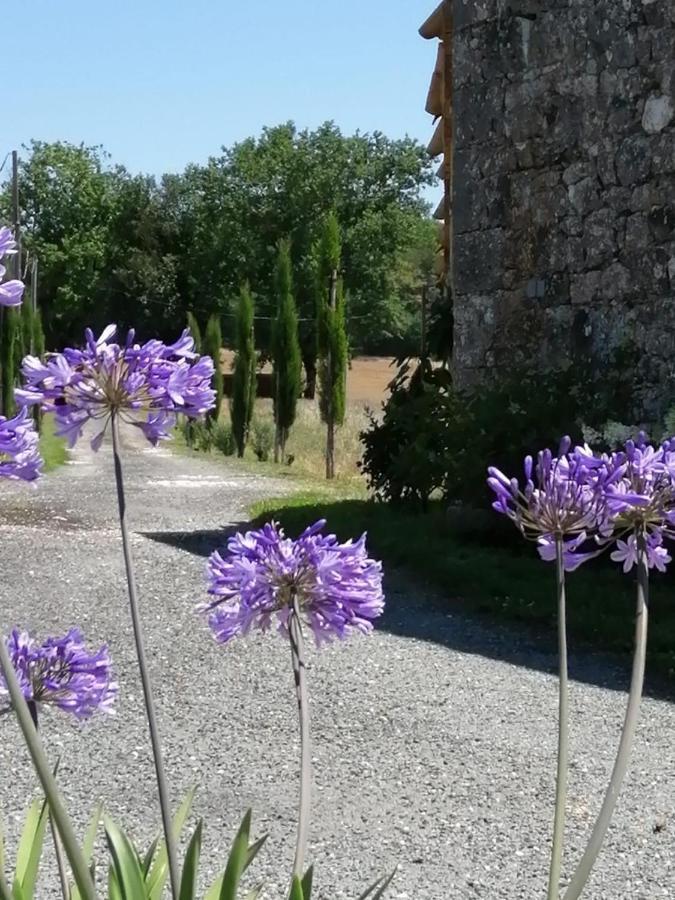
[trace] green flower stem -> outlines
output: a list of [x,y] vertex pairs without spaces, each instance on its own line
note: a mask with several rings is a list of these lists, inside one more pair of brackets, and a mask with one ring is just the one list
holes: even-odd
[[309,705],[306,676],[304,640],[298,606],[297,598],[293,598],[293,611],[289,618],[289,630],[293,670],[298,704],[301,744],[301,777],[298,828],[293,874],[300,879],[303,877],[304,864],[308,840],[311,796],[311,749]]
[[567,644],[566,625],[566,600],[563,537],[559,534],[556,538],[556,573],[558,624],[559,666],[559,716],[557,778],[553,837],[547,896],[549,900],[558,900],[563,849],[569,754],[569,710]]
[[32,719],[31,714],[18,682],[4,639],[0,639],[0,665],[13,707],[39,779],[62,841],[64,849],[70,863],[74,878],[83,900],[96,900],[96,893],[87,862],[79,846],[73,827],[61,798],[51,767]]
[[126,504],[122,468],[120,456],[119,424],[117,415],[113,413],[111,417],[111,424],[114,465],[119,511],[119,516],[128,589],[130,609],[139,668],[151,741],[169,868],[169,875],[173,900],[178,900],[180,891],[180,874],[178,864],[176,847],[172,827],[172,818],[167,781],[165,773],[155,707],[147,664],[129,536],[126,521]]
[[636,530],[638,555],[637,578],[637,599],[635,637],[635,648],[631,681],[625,719],[616,759],[610,781],[602,806],[585,851],[575,871],[562,900],[576,900],[581,895],[601,848],[619,797],[620,790],[627,771],[638,720],[644,681],[648,629],[648,597],[649,579],[645,533],[641,530]]
[[[60,841],[58,835],[53,816],[50,810],[49,815],[49,822],[54,848],[63,900],[70,900],[70,894],[68,877]],[[37,704],[33,701],[28,701],[28,707],[36,732],[38,732],[39,726]]]

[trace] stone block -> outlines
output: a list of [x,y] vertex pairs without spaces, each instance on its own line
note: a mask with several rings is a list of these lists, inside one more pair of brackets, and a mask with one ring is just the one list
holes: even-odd
[[612,210],[606,209],[598,209],[587,216],[584,222],[584,229],[583,236],[585,260],[587,267],[591,269],[599,268],[611,261],[617,252],[616,233],[616,217]]
[[572,277],[570,288],[570,295],[572,304],[583,305],[589,305],[595,300],[599,293],[601,273],[598,270],[583,273]]
[[501,288],[504,244],[504,233],[502,229],[491,229],[454,236],[455,287],[457,292],[482,292],[496,290]]
[[649,143],[645,135],[632,135],[621,142],[616,155],[616,169],[618,178],[621,185],[627,186],[641,183],[648,178],[651,166],[651,160],[649,152]]
[[579,215],[584,216],[593,210],[598,208],[600,204],[599,186],[596,178],[587,177],[575,183],[569,185],[567,189],[569,201],[572,207]]
[[647,99],[645,103],[642,118],[642,128],[649,134],[656,134],[661,132],[670,124],[675,114],[675,108],[670,97],[666,95],[651,94]]

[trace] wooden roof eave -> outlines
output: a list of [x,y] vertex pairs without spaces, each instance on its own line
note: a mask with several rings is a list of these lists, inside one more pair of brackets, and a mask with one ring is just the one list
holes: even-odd
[[437,124],[430,142],[427,149],[431,157],[434,158],[443,153],[444,149],[443,137],[444,123],[443,118],[440,118]]
[[445,0],[441,0],[441,2],[438,6],[421,26],[418,33],[425,39],[442,38],[444,30]]
[[436,66],[432,75],[430,86],[428,92],[425,108],[426,112],[436,117],[443,115],[443,81],[444,51],[444,45],[441,41],[438,46],[438,52]]

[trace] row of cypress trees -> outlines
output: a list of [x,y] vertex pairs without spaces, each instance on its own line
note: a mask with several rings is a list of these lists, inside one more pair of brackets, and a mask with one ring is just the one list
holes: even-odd
[[[320,413],[326,428],[326,478],[335,477],[335,429],[344,423],[346,400],[346,374],[348,358],[344,292],[340,276],[341,242],[337,217],[332,212],[325,219],[317,251],[316,278],[316,323]],[[273,405],[275,428],[274,455],[275,463],[285,459],[287,439],[296,417],[297,405],[302,389],[302,360],[298,332],[299,324],[293,289],[291,246],[289,238],[279,243],[275,279],[277,310],[272,329]],[[255,349],[253,296],[247,283],[242,287],[235,315],[235,356],[230,403],[231,425],[238,456],[242,457],[248,440],[256,394],[257,355]],[[219,362],[222,339],[219,316],[210,316],[203,338],[198,323],[192,313],[188,313],[188,324],[199,351]],[[218,402],[211,416],[212,421],[218,421],[223,393],[223,377],[220,365],[216,365],[214,384]]]
[[[335,213],[330,213],[325,219],[319,244],[316,271],[316,323],[319,389],[319,403],[322,421],[326,424],[326,478],[335,478],[335,429],[344,423],[346,403],[346,376],[348,357],[348,344],[346,331],[344,290],[340,276],[341,242],[338,221]],[[298,332],[298,321],[292,286],[292,270],[290,241],[286,240],[280,243],[277,270],[277,290],[278,306],[273,332],[274,398],[274,414],[276,426],[275,461],[284,458],[287,438],[296,416],[297,401],[301,391],[302,366]]]
[[33,311],[31,303],[26,300],[19,308],[3,308],[0,329],[0,399],[3,416],[11,417],[16,411],[16,404],[14,396],[14,387],[20,383],[20,371],[23,358],[30,354],[41,357],[45,354],[45,341],[40,310]]

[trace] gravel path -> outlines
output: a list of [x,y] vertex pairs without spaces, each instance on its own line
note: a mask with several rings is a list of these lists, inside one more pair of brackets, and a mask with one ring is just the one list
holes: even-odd
[[[393,577],[388,586],[388,612],[376,635],[311,655],[309,676],[313,705],[315,784],[311,855],[317,866],[317,900],[354,900],[367,882],[399,863],[391,900],[537,900],[545,897],[545,872],[551,831],[557,690],[550,647],[501,627],[490,628]],[[271,835],[253,871],[266,885],[267,900],[283,900],[293,850],[297,779],[297,728],[287,646],[273,637],[253,637],[224,649],[215,647],[192,605],[201,598],[204,556],[221,542],[222,530],[242,521],[252,500],[285,491],[284,481],[248,475],[236,467],[128,445],[126,472],[139,587],[169,771],[176,801],[194,784],[198,785],[197,813],[207,818],[207,861],[215,872],[245,808],[253,807],[255,832]],[[92,641],[109,641],[122,685],[116,718],[96,720],[80,730],[55,713],[43,717],[51,754],[64,758],[59,777],[77,824],[83,824],[98,795],[141,843],[150,840],[159,822],[126,603],[108,447],[94,457],[83,446],[69,464],[32,490],[22,485],[2,485],[3,627],[18,623],[43,634],[79,624]],[[645,700],[631,776],[586,898],[591,900],[655,900],[675,897],[675,709],[668,701]],[[573,739],[567,867],[576,858],[608,777],[624,711],[624,676],[601,658],[573,658]],[[24,797],[37,790],[13,718],[0,719],[0,805],[12,842]],[[54,896],[46,886],[39,896]]]

